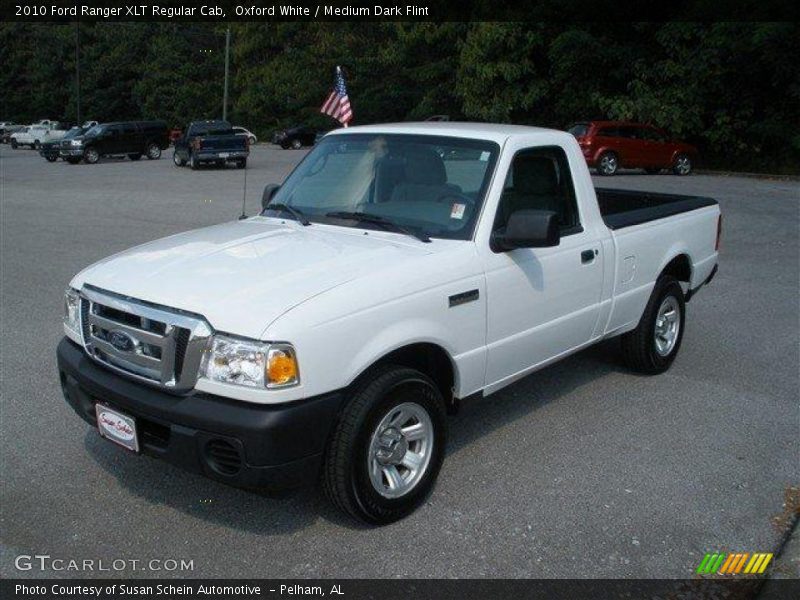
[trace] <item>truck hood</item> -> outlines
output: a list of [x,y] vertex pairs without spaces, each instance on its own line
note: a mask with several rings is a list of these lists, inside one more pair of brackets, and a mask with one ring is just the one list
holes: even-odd
[[396,235],[370,231],[370,235],[364,235],[362,230],[349,230],[317,224],[307,227],[266,217],[255,217],[247,220],[223,224],[179,234],[142,245],[109,257],[83,270],[70,284],[78,290],[86,284],[132,298],[203,315],[215,330],[258,339],[268,325],[284,313],[308,299],[354,279],[423,258],[431,253],[433,244],[426,244],[410,239],[406,242]]

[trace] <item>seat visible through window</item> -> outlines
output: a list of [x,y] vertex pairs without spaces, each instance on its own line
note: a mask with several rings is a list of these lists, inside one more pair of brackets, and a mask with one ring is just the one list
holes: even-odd
[[508,174],[499,206],[494,228],[504,227],[513,212],[526,209],[552,211],[557,213],[562,234],[578,226],[577,206],[566,159],[562,149],[558,148],[539,148],[521,152],[515,156]]
[[447,196],[461,191],[459,187],[447,183],[447,174],[443,160],[439,154],[431,148],[418,147],[408,152],[402,172],[402,179],[395,185],[389,201],[396,202],[413,201],[434,202]]

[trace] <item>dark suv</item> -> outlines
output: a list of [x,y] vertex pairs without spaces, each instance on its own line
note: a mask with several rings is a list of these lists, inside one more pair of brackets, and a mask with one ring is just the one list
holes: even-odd
[[116,155],[126,155],[133,160],[139,160],[143,154],[149,159],[159,159],[161,152],[169,146],[169,135],[166,121],[131,121],[123,122],[104,123],[94,126],[83,135],[62,142],[59,154],[63,158],[74,165],[82,160],[90,164],[96,163],[101,156]]
[[698,153],[695,147],[686,143],[670,139],[664,131],[650,125],[639,123],[608,121],[577,122],[567,130],[576,137],[589,167],[594,167],[599,175],[612,176],[621,168],[641,168],[653,175],[667,168],[677,175],[689,175],[693,169]]

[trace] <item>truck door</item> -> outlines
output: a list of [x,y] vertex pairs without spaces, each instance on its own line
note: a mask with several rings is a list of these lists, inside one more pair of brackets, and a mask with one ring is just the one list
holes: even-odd
[[[523,209],[553,210],[559,215],[561,238],[558,246],[542,248],[520,248],[506,252],[493,252],[487,243],[479,243],[479,252],[483,258],[487,282],[487,392],[529,372],[538,365],[587,343],[592,337],[599,312],[603,281],[603,260],[600,235],[595,227],[587,226],[579,211],[570,163],[562,146],[519,148],[515,153],[504,175],[505,180],[493,220],[493,230],[503,227],[512,212]],[[572,161],[583,161],[578,150]]]

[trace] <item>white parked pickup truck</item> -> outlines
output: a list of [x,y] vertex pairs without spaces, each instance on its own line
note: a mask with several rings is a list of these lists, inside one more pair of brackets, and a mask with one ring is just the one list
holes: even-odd
[[65,338],[57,350],[61,384],[68,403],[104,437],[128,449],[164,459],[217,480],[244,487],[282,488],[319,480],[336,506],[369,523],[386,523],[410,513],[431,490],[445,455],[447,417],[465,397],[486,397],[528,374],[600,340],[620,335],[623,359],[632,369],[652,375],[667,370],[677,355],[686,326],[686,302],[716,274],[721,217],[717,202],[707,198],[595,189],[579,146],[569,133],[517,126],[441,122],[353,127],[329,133],[282,184],[265,187],[262,211],[257,216],[168,237],[117,254],[83,270],[70,283],[65,296]]

